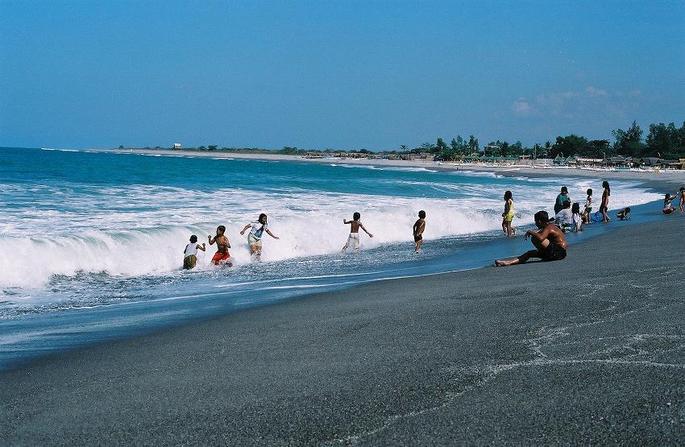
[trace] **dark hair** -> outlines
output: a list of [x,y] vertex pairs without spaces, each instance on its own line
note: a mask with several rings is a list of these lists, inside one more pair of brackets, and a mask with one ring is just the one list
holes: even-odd
[[609,182],[607,181],[603,181],[602,186],[603,188],[607,189],[608,194],[610,197],[610,189]]
[[224,225],[219,225],[216,229],[222,233],[224,233],[226,229]]
[[354,212],[353,215],[353,220],[355,220],[355,221],[360,219],[360,217],[361,217],[359,212]]
[[678,190],[682,191],[685,191],[685,187],[682,187]]
[[424,210],[420,210],[418,214],[419,218],[425,218],[426,216],[426,212]]
[[627,207],[623,210],[627,213],[630,213],[631,210],[630,207]]
[[580,213],[580,206],[578,202],[574,203],[573,202],[572,209],[572,213]]
[[562,206],[564,209],[572,207],[571,206],[571,202],[567,200],[562,203]]
[[258,218],[258,221],[260,222],[263,220],[261,219],[266,219],[267,217],[268,216],[264,213],[261,213]]
[[513,198],[512,192],[510,191],[506,191],[504,195],[504,200],[508,200]]
[[190,240],[191,243],[196,243],[197,241],[198,240],[196,235],[191,235]]
[[538,211],[534,216],[534,220],[537,222],[542,222],[546,224],[550,221],[548,213],[545,211]]
[[587,195],[590,196],[592,195],[593,191],[590,187],[588,190],[587,188]]
[[567,194],[568,192],[568,190],[566,186],[562,186],[561,189],[561,193],[563,194]]

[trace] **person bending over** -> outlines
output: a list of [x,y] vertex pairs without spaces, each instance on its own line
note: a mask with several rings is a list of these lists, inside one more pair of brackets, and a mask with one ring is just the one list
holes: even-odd
[[564,259],[566,256],[567,242],[563,232],[557,225],[550,221],[548,213],[544,211],[538,211],[534,217],[538,230],[528,230],[525,235],[526,238],[530,236],[533,244],[537,249],[531,250],[515,258],[505,259],[495,261],[495,266],[506,266],[525,263],[531,258],[539,258],[545,261],[554,261]]

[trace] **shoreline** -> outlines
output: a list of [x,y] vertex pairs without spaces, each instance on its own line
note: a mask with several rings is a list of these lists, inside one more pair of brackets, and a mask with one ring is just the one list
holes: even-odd
[[327,158],[307,158],[293,155],[252,153],[236,153],[221,151],[211,152],[191,150],[157,149],[92,149],[93,151],[126,154],[178,157],[194,157],[201,158],[301,162],[306,163],[339,164],[362,166],[405,168],[421,168],[442,171],[454,171],[489,172],[510,177],[517,176],[524,176],[535,178],[555,176],[562,177],[571,177],[594,178],[601,180],[617,180],[638,181],[651,186],[668,185],[672,188],[676,187],[685,186],[685,170],[625,170],[619,169],[609,170],[569,167],[532,166],[524,164],[520,165],[492,165],[446,162],[437,162],[430,160],[399,160],[331,157]]
[[135,443],[155,442],[269,444],[297,443],[332,444],[372,444],[468,442],[634,442],[675,443],[685,435],[682,417],[685,385],[681,379],[685,364],[682,321],[685,303],[678,293],[685,285],[677,272],[685,246],[680,237],[665,252],[652,242],[651,234],[681,232],[682,217],[628,226],[571,247],[567,260],[496,269],[492,268],[375,283],[248,310],[132,339],[109,343],[39,360],[20,369],[1,373],[0,395],[7,415],[0,430],[10,443],[33,443],[51,439],[53,443],[88,442]]

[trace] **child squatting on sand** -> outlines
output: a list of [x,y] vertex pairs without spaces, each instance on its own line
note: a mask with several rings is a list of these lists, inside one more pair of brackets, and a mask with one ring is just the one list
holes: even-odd
[[415,253],[419,253],[421,249],[423,241],[423,233],[425,229],[426,221],[425,223],[426,213],[423,209],[418,214],[419,219],[415,223],[413,226],[413,236],[415,244]]
[[205,251],[206,247],[204,243],[200,246],[197,242],[197,235],[191,235],[190,239],[190,243],[185,246],[184,252],[183,269],[189,270],[195,268],[197,261],[197,251],[200,250]]
[[350,233],[347,241],[345,245],[343,246],[342,251],[345,252],[349,249],[352,249],[357,252],[360,248],[360,242],[359,231],[360,227],[370,238],[374,238],[372,234],[368,232],[361,222],[360,219],[360,212],[354,212],[352,220],[343,219],[343,223],[346,225],[350,225]]
[[544,261],[552,261],[561,260],[566,257],[567,242],[563,231],[549,219],[547,211],[540,211],[535,214],[534,219],[538,230],[528,230],[525,235],[526,238],[530,236],[532,242],[536,249],[527,252],[515,258],[505,259],[495,261],[495,266],[507,266],[524,263],[533,257],[542,259]]

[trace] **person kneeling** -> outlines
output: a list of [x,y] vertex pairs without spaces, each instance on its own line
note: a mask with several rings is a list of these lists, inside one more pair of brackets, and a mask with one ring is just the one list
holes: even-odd
[[515,258],[494,261],[496,266],[506,266],[525,263],[531,258],[539,258],[545,261],[554,261],[564,259],[566,256],[567,242],[563,231],[549,219],[548,213],[544,211],[538,211],[534,217],[538,230],[528,230],[525,235],[526,238],[530,236],[533,244],[537,249],[531,250]]

